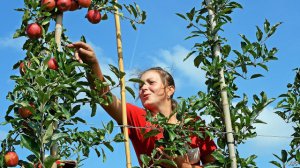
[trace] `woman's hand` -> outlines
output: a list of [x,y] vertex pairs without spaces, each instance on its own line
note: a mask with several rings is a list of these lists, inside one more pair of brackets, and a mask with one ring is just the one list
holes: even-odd
[[92,65],[98,64],[98,61],[95,53],[91,46],[83,42],[77,42],[73,43],[66,46],[70,48],[75,48],[75,59],[79,61],[81,63],[83,62],[91,66]]

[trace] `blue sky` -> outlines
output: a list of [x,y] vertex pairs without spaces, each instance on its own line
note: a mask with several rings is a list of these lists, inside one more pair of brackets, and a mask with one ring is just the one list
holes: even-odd
[[[193,7],[199,5],[200,1],[185,0],[185,1],[158,0],[148,1],[137,0],[136,2],[147,12],[146,24],[138,26],[138,30],[134,31],[126,20],[121,22],[125,65],[125,69],[129,77],[136,74],[137,69],[141,70],[158,65],[168,69],[174,76],[177,87],[175,96],[187,97],[195,94],[199,90],[205,90],[203,72],[193,67],[192,60],[182,62],[183,58],[191,48],[194,41],[187,41],[183,39],[188,35],[185,22],[174,13],[185,13]],[[300,1],[292,0],[253,0],[249,1],[237,1],[243,5],[244,9],[235,11],[232,15],[233,23],[226,25],[224,34],[232,48],[238,49],[240,38],[238,34],[244,34],[251,39],[255,38],[256,25],[261,26],[266,18],[273,24],[283,22],[274,36],[268,41],[268,47],[276,46],[279,50],[277,55],[280,60],[269,63],[269,72],[263,72],[265,77],[249,81],[238,80],[239,94],[246,93],[250,97],[255,94],[265,91],[269,97],[275,97],[286,91],[286,84],[293,81],[294,75],[292,69],[299,67],[300,59],[298,50],[300,45],[300,33],[299,12]],[[0,10],[2,18],[0,37],[0,51],[1,55],[0,68],[0,79],[2,83],[0,87],[0,106],[2,110],[0,114],[0,122],[4,121],[3,117],[10,103],[6,98],[7,93],[13,89],[15,83],[9,79],[10,75],[18,74],[18,70],[12,70],[13,64],[24,58],[24,52],[21,48],[25,40],[24,38],[12,39],[14,32],[20,26],[22,13],[12,10],[23,6],[23,1],[3,1]],[[83,9],[78,11],[65,13],[63,23],[67,30],[66,34],[73,41],[78,41],[81,35],[85,35],[86,39],[94,48],[100,61],[104,73],[109,73],[107,63],[117,65],[117,59],[115,35],[115,29],[112,15],[109,15],[109,20],[93,26],[84,17],[87,10]],[[252,154],[258,154],[257,163],[259,167],[273,167],[268,162],[274,159],[272,153],[279,154],[281,149],[288,148],[288,144],[291,139],[259,136],[238,147],[242,156],[248,156]],[[291,125],[287,125],[273,114],[276,103],[272,103],[262,114],[261,119],[269,124],[257,126],[258,135],[270,135],[289,136],[292,132]],[[102,159],[98,159],[92,151],[92,156],[85,161],[83,167],[107,167],[121,168],[125,167],[125,153],[123,144],[114,144],[115,149],[113,153],[107,151],[107,161],[102,164]],[[83,107],[80,115],[87,118],[90,125],[101,127],[101,122],[108,122],[111,118],[99,107],[95,118],[89,118],[90,112],[89,107]],[[1,140],[10,127],[1,126],[0,135]],[[138,165],[135,153],[131,147],[132,165]],[[140,105],[139,101],[134,100],[128,95],[127,101]],[[16,149],[23,154],[29,153],[23,149]],[[118,94],[118,90],[113,91]],[[116,127],[116,132],[120,132]]]

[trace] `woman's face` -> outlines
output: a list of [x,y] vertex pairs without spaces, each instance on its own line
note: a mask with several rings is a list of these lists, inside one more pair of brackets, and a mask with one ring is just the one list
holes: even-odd
[[141,77],[141,79],[144,83],[145,84],[141,84],[139,88],[139,96],[144,107],[149,110],[153,112],[157,112],[158,108],[158,106],[165,102],[166,102],[168,96],[166,91],[166,87],[164,85],[159,73],[157,71],[153,70],[148,70],[150,71],[146,71]]

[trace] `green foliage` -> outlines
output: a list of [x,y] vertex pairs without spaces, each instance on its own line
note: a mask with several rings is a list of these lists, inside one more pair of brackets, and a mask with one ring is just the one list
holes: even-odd
[[[252,138],[256,136],[256,132],[253,124],[258,123],[265,123],[257,118],[265,107],[276,99],[266,97],[266,93],[262,92],[258,95],[253,95],[252,106],[249,105],[248,95],[244,94],[241,96],[237,94],[238,88],[235,80],[239,77],[246,79],[253,79],[264,76],[259,73],[253,73],[255,68],[261,68],[268,71],[267,63],[273,60],[277,60],[276,54],[277,48],[268,48],[266,41],[274,34],[281,23],[271,25],[268,20],[265,20],[263,28],[256,26],[256,40],[252,42],[244,35],[240,34],[241,40],[240,49],[232,49],[226,38],[220,36],[220,32],[224,31],[223,27],[232,21],[231,15],[234,10],[243,8],[240,4],[234,1],[222,0],[210,1],[210,4],[206,4],[207,1],[202,1],[202,7],[198,9],[194,7],[188,12],[184,14],[176,14],[181,18],[188,22],[187,29],[191,30],[190,35],[185,39],[193,40],[197,40],[184,60],[194,57],[194,66],[202,69],[206,74],[206,79],[205,83],[207,87],[207,92],[199,91],[197,97],[188,98],[199,108],[193,109],[199,112],[199,116],[208,115],[212,120],[207,127],[215,129],[215,137],[220,150],[213,154],[217,161],[214,165],[209,165],[212,167],[217,166],[226,167],[230,166],[229,153],[226,144],[227,144],[224,132],[225,127],[223,112],[223,103],[229,104],[235,146],[245,142],[248,138]],[[251,167],[256,166],[255,161],[256,156],[252,155],[247,158],[241,158],[236,150],[237,163],[239,167]],[[221,92],[226,90],[227,94],[228,102],[222,102]],[[225,84],[221,81],[222,77],[220,72],[224,72]]]
[[[155,148],[159,148],[163,147],[163,152],[164,154],[174,158],[177,157],[184,156],[191,147],[187,144],[191,143],[191,137],[199,137],[203,139],[210,138],[211,135],[210,132],[215,131],[205,127],[204,120],[199,118],[196,110],[199,104],[193,103],[191,99],[188,100],[182,99],[173,115],[176,115],[176,119],[180,121],[178,124],[173,124],[167,123],[172,116],[168,118],[161,114],[159,114],[154,119],[148,111],[147,120],[157,127],[153,129],[147,130],[148,129],[143,130],[145,138],[147,138],[162,133],[163,137],[155,142]],[[154,149],[151,156],[141,155],[140,158],[143,163],[143,167],[154,167],[163,165],[172,165],[176,167],[175,162],[166,157],[162,155],[155,149]]]
[[[98,157],[102,157],[103,161],[107,160],[104,150],[104,147],[114,152],[112,143],[117,142],[124,142],[124,137],[120,133],[111,138],[107,135],[112,133],[114,126],[112,121],[100,128],[90,127],[85,130],[87,123],[84,118],[79,117],[78,113],[83,105],[89,104],[91,108],[91,117],[95,116],[97,109],[97,105],[106,105],[112,102],[111,90],[105,88],[109,87],[112,89],[118,87],[120,82],[114,82],[113,77],[119,81],[126,74],[111,64],[110,67],[116,77],[105,76],[106,81],[95,80],[93,84],[94,88],[90,90],[90,85],[87,81],[87,73],[91,71],[88,65],[80,63],[73,58],[74,50],[65,46],[71,43],[66,35],[66,30],[62,29],[61,42],[61,46],[59,49],[55,40],[55,31],[49,30],[50,25],[60,13],[57,8],[49,12],[45,11],[45,7],[40,5],[40,0],[24,0],[24,7],[15,10],[23,13],[22,22],[20,28],[18,28],[12,38],[18,38],[26,35],[26,27],[31,23],[37,23],[42,27],[43,33],[42,37],[37,39],[27,39],[22,48],[26,53],[25,59],[17,62],[12,68],[18,69],[22,61],[25,65],[20,76],[16,75],[11,76],[11,80],[15,80],[15,88],[7,94],[7,99],[13,103],[6,110],[5,121],[1,125],[11,124],[12,128],[9,132],[6,139],[2,141],[1,148],[0,167],[4,167],[3,163],[3,158],[5,151],[13,149],[13,146],[22,146],[33,153],[26,158],[20,158],[20,165],[27,167],[33,167],[34,163],[42,163],[44,167],[50,168],[55,161],[62,158],[68,159],[76,153],[78,165],[83,160],[80,156],[89,157],[90,149],[94,149]],[[122,6],[114,1],[102,0],[93,0],[90,8],[100,9],[103,14],[102,21],[108,18],[107,13],[115,14],[116,10],[115,6],[122,11]],[[129,19],[134,29],[136,24],[144,24],[146,17],[146,13],[140,9],[138,5],[134,3],[134,5],[124,5],[131,17],[125,17],[120,13],[124,18]],[[54,145],[58,145],[57,157],[50,156],[45,158],[45,153],[49,151]],[[49,69],[47,64],[50,58],[55,58],[58,65],[58,70]],[[25,119],[19,113],[21,108],[26,108],[33,114]],[[127,91],[135,96],[133,91],[130,87],[126,86]],[[81,36],[81,41],[86,41],[85,37]],[[132,82],[137,81],[132,78]],[[84,128],[79,125],[85,125]],[[101,92],[106,89],[106,92]]]
[[281,162],[275,161],[274,161],[269,162],[278,167],[283,167],[287,164],[294,163],[294,162],[299,164],[300,162],[300,154],[299,150],[300,142],[299,136],[300,138],[300,68],[295,68],[297,69],[294,69],[296,73],[295,76],[293,83],[289,83],[287,86],[288,90],[287,93],[281,94],[279,97],[279,101],[277,104],[276,109],[279,109],[275,113],[281,117],[286,123],[294,123],[293,125],[294,133],[290,136],[294,136],[290,143],[290,145],[291,149],[289,151],[283,150],[281,152],[281,157],[275,154],[272,154]]

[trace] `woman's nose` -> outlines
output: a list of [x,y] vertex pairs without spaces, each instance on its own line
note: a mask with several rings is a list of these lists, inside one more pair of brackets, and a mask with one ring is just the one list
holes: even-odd
[[140,90],[144,90],[148,88],[147,84],[143,83],[145,84],[141,84],[143,85],[140,87]]

